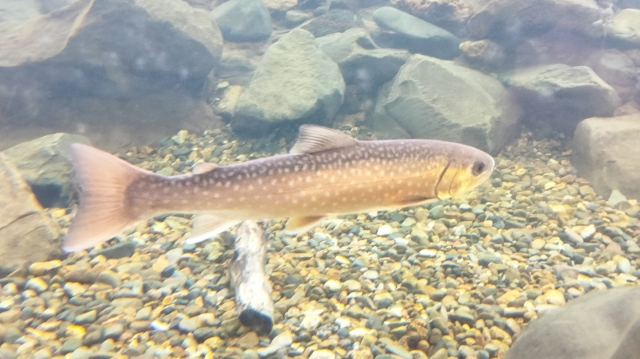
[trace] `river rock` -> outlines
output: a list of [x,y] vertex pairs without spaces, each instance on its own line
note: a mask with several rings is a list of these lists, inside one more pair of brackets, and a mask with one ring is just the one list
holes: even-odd
[[520,115],[520,109],[499,81],[480,72],[457,65],[453,62],[420,55],[413,55],[402,67],[393,81],[381,89],[373,119],[374,132],[380,138],[431,138],[464,143],[495,154],[515,135]]
[[15,165],[4,154],[0,153],[0,263],[6,267],[18,266],[28,262],[37,262],[46,260],[58,247],[56,240],[59,236],[59,229],[46,214],[42,212],[41,207],[33,195],[29,186],[24,180]]
[[265,40],[270,37],[272,30],[272,22],[268,7],[260,0],[230,0],[216,7],[210,14],[211,18],[216,22],[222,32],[224,39],[228,41],[238,42],[257,41]]
[[561,131],[567,134],[572,134],[579,122],[586,118],[600,116],[610,116],[621,102],[615,90],[594,73],[589,67],[583,66],[573,67],[561,64],[552,64],[519,69],[506,74],[502,77],[505,84],[514,90],[525,113],[524,120],[541,131]]
[[611,28],[611,37],[625,45],[630,45],[636,47],[640,46],[640,9],[623,9],[614,17]]
[[630,115],[610,118],[590,118],[583,121],[579,124],[573,137],[573,144],[572,163],[577,169],[579,174],[589,180],[598,193],[607,199],[612,191],[616,189],[626,196],[632,198],[640,198],[640,151],[638,140],[640,136],[640,113]]
[[195,9],[183,1],[163,0],[109,0],[99,1],[79,0],[52,13],[33,18],[21,24],[10,22],[0,23],[0,78],[4,88],[0,93],[0,106],[7,115],[0,118],[0,142],[8,146],[52,132],[86,133],[95,145],[116,143],[129,145],[162,137],[193,124],[204,125],[214,116],[211,110],[206,115],[201,109],[201,104],[207,104],[196,95],[202,91],[206,77],[215,66],[222,52],[222,34],[205,10]]
[[590,60],[590,66],[600,78],[615,89],[623,103],[630,101],[634,97],[638,83],[635,66],[632,60],[621,51],[614,49],[599,51],[593,54]]
[[450,59],[455,57],[460,54],[459,44],[460,40],[456,36],[441,28],[416,17],[412,15],[392,7],[382,7],[373,12],[373,19],[384,31],[378,31],[373,33],[374,39],[378,45],[385,47],[403,48],[415,53],[419,53],[445,59]]
[[598,359],[605,358],[612,359],[635,358],[640,351],[640,343],[637,339],[640,334],[640,287],[631,287],[600,291],[594,291],[584,296],[571,301],[567,304],[528,324],[505,356],[504,359],[531,359],[561,357],[567,359]]
[[236,104],[232,124],[236,130],[247,133],[260,134],[266,128],[293,121],[330,124],[344,99],[345,84],[338,65],[317,46],[311,33],[302,29],[294,29],[268,48],[256,70],[254,77],[248,87],[239,97]]
[[602,33],[601,29],[590,24],[600,19],[600,9],[594,0],[580,0],[576,1],[568,0],[498,0],[489,2],[484,2],[482,7],[471,17],[467,23],[469,35],[476,39],[489,38],[502,43],[515,43],[525,38],[543,34],[556,27],[576,32],[593,37],[599,37]]
[[397,49],[378,48],[369,37],[367,32],[361,28],[355,28],[346,31],[317,38],[316,43],[320,49],[338,64],[347,83],[375,89],[379,86],[391,80],[410,56],[409,51]]
[[302,28],[312,33],[316,37],[320,37],[335,33],[343,32],[356,26],[356,15],[351,11],[344,9],[333,9],[310,21],[306,24],[302,26]]
[[70,152],[72,143],[78,143],[89,144],[89,140],[84,136],[59,133],[46,136],[14,146],[3,152],[16,165],[22,176],[28,183],[39,202],[45,207],[68,207],[76,189],[74,183],[72,161]]
[[466,26],[469,17],[474,14],[475,9],[478,5],[475,1],[459,0],[392,0],[391,3],[397,7],[410,13],[413,15],[445,29],[459,36],[465,35],[467,31]]

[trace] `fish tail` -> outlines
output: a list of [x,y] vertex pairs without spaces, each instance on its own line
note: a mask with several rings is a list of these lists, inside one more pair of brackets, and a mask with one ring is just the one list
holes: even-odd
[[125,229],[139,220],[140,216],[133,211],[127,200],[127,189],[130,184],[141,177],[150,176],[151,173],[138,168],[110,154],[89,146],[75,143],[71,146],[73,162],[76,178],[81,190],[78,209],[63,243],[63,249],[67,252],[82,250],[104,242],[113,237],[120,234]]

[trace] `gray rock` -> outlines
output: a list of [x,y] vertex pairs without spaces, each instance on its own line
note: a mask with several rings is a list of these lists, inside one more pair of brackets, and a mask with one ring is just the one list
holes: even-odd
[[552,64],[520,69],[506,74],[502,77],[505,84],[513,89],[523,107],[525,114],[523,119],[537,129],[554,132],[561,131],[567,134],[572,134],[579,122],[586,118],[599,116],[604,117],[611,116],[620,103],[620,99],[614,89],[597,76],[589,67],[583,66],[572,67],[560,64]]
[[178,327],[181,331],[189,333],[194,331],[198,328],[198,324],[196,320],[189,318],[184,318],[179,322]]
[[96,256],[101,255],[108,259],[117,259],[127,257],[131,257],[135,252],[136,245],[134,242],[130,242],[121,242],[115,245],[101,250],[95,253]]
[[636,46],[634,47],[640,46],[640,8],[636,9],[622,9],[613,19],[610,36],[619,41],[627,45]]
[[391,80],[411,55],[407,50],[379,48],[374,44],[365,30],[361,28],[354,28],[341,33],[324,36],[316,39],[316,43],[322,51],[334,60],[339,66],[346,82],[369,88],[369,92]]
[[271,16],[267,7],[261,0],[231,0],[216,7],[210,14],[211,18],[216,22],[220,29],[225,40],[234,42],[257,41],[265,40],[271,36],[272,28]]
[[249,84],[252,78],[256,67],[252,61],[246,57],[232,53],[224,53],[215,72],[216,77],[227,80],[235,84],[246,86]]
[[374,133],[380,138],[429,138],[445,140],[467,144],[496,155],[506,143],[512,140],[516,132],[520,115],[519,107],[499,81],[482,73],[455,64],[451,62],[421,55],[413,55],[401,68],[394,80],[381,88],[372,120]]
[[45,214],[41,210],[40,206],[33,195],[29,186],[23,179],[17,168],[4,154],[0,153],[0,263],[7,267],[19,266],[28,262],[37,262],[46,260],[55,251],[59,252],[58,245],[55,241],[59,236],[59,230],[56,224]]
[[88,359],[92,356],[93,352],[92,350],[85,348],[78,348],[71,353],[70,358],[71,359]]
[[509,43],[524,38],[542,34],[555,27],[593,37],[601,36],[602,30],[591,24],[600,18],[600,11],[595,1],[547,0],[497,0],[490,3],[484,3],[469,19],[467,26],[469,35],[478,40],[490,36],[495,39]]
[[73,352],[79,348],[82,344],[81,338],[75,337],[71,337],[64,340],[61,347],[60,348],[60,352],[63,354],[68,354]]
[[640,188],[638,184],[640,180],[640,148],[637,143],[640,136],[640,114],[631,115],[609,118],[590,118],[583,121],[578,125],[573,137],[572,163],[576,168],[581,176],[589,180],[594,189],[602,196],[607,198],[615,188],[626,196],[633,198],[640,198]]
[[445,59],[452,59],[460,54],[460,39],[443,29],[414,16],[392,7],[385,6],[378,9],[373,13],[373,19],[380,27],[387,31],[378,31],[373,33],[374,39],[378,45],[385,47],[403,48],[415,53],[419,53]]
[[303,11],[297,10],[290,10],[285,13],[285,25],[288,27],[294,27],[310,19],[311,19],[312,15],[309,13]]
[[303,26],[302,28],[310,32],[316,37],[320,37],[334,33],[345,31],[356,26],[356,15],[351,11],[343,9],[335,9],[329,11],[326,13],[319,16]]
[[268,356],[274,353],[283,348],[289,347],[293,342],[293,338],[290,332],[284,331],[276,336],[272,341],[268,347],[257,350],[259,356],[264,357]]
[[381,338],[380,341],[384,347],[388,352],[396,355],[404,359],[412,359],[412,356],[410,352],[405,349],[400,345],[394,341],[390,338]]
[[592,68],[597,75],[614,89],[620,97],[621,103],[625,103],[632,99],[636,92],[636,87],[638,83],[638,79],[636,73],[635,65],[631,59],[621,51],[613,49],[598,51],[592,55],[588,63],[589,67]]
[[[6,54],[0,60],[0,82],[12,90],[0,93],[0,104],[6,111],[0,121],[3,130],[0,137],[14,145],[15,137],[30,139],[36,136],[25,136],[24,125],[43,127],[52,132],[83,132],[97,145],[105,144],[116,147],[115,143],[131,145],[129,138],[138,143],[154,132],[153,138],[157,139],[184,126],[183,121],[194,121],[193,113],[206,111],[206,103],[190,95],[202,90],[204,80],[214,67],[222,52],[222,35],[205,10],[195,9],[183,1],[165,0],[106,0],[98,2],[78,0],[51,16],[40,16],[19,26],[5,22],[0,24],[0,53]],[[169,112],[174,113],[166,128],[161,124],[163,115]],[[19,129],[9,128],[8,124],[20,124]],[[209,107],[210,118],[214,116]]]
[[122,324],[118,323],[112,325],[106,326],[105,330],[103,335],[105,339],[109,338],[117,341],[124,331],[124,328]]
[[506,354],[504,359],[531,359],[559,357],[567,359],[598,359],[603,358],[612,359],[635,358],[640,351],[640,343],[637,339],[640,334],[640,286],[602,291],[595,291],[576,299],[546,315],[529,323],[517,340]]
[[502,261],[499,255],[492,253],[484,252],[478,254],[478,263],[483,266],[487,266],[491,263],[502,263]]
[[292,121],[304,121],[330,123],[342,104],[344,97],[345,84],[337,64],[317,47],[311,34],[303,29],[294,29],[268,48],[263,57],[249,86],[238,98],[232,122],[234,129],[257,134],[263,134],[262,130],[271,126]]
[[65,133],[57,133],[52,135],[48,135],[34,140],[25,142],[7,149],[3,152],[14,162],[25,180],[31,187],[36,197],[43,207],[68,207],[75,190],[71,160],[71,143],[78,143],[89,144],[89,140],[85,136],[72,135]]

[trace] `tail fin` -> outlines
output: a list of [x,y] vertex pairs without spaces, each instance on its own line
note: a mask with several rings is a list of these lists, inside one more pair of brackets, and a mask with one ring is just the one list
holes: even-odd
[[81,188],[78,212],[73,219],[69,230],[63,244],[63,249],[67,252],[82,250],[99,244],[119,234],[140,219],[136,216],[126,204],[126,189],[135,180],[150,173],[134,166],[110,154],[89,146],[75,143],[71,146],[72,150],[73,164],[78,182]]

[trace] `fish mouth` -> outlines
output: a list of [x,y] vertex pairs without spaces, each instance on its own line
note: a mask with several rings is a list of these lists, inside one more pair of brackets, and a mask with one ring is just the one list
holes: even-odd
[[441,199],[439,195],[439,186],[445,174],[450,166],[451,162],[451,160],[448,160],[448,161],[444,168],[440,174],[437,180],[435,187],[435,197],[439,199],[440,200]]

